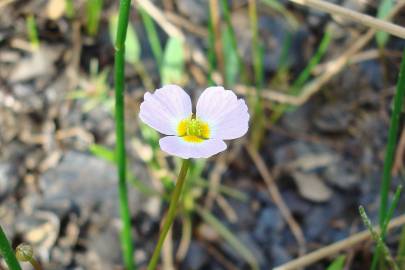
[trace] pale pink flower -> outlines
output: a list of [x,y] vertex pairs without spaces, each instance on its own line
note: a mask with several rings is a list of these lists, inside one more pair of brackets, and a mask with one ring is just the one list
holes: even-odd
[[247,132],[249,118],[248,109],[243,99],[238,99],[232,90],[227,90],[219,86],[206,88],[198,99],[195,115],[192,111],[192,103],[190,97],[181,87],[174,85],[166,85],[152,93],[145,93],[144,100],[141,105],[139,117],[145,123],[159,132],[167,136],[160,139],[159,142],[161,149],[166,153],[186,159],[191,158],[207,158],[225,150],[227,146],[224,141],[238,138],[242,136]]

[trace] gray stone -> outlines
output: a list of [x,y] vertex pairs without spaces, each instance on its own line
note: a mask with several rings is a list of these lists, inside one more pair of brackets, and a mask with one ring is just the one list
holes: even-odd
[[208,257],[202,246],[198,242],[194,241],[192,241],[190,245],[189,249],[183,263],[185,267],[185,269],[196,270],[201,269],[208,260]]
[[[39,180],[39,184],[44,193],[44,197],[41,207],[53,209],[61,214],[65,211],[70,211],[72,207],[80,210],[82,215],[88,216],[96,209],[109,217],[119,217],[119,211],[116,169],[114,165],[90,155],[72,151],[68,151],[64,156],[60,164],[44,173]],[[128,184],[131,210],[136,211],[135,207],[139,206],[139,193]]]
[[[95,254],[99,259],[97,263],[102,266],[102,269],[114,269],[114,265],[118,265],[122,264],[122,255],[119,238],[119,232],[117,229],[111,228],[112,226],[104,230],[93,232],[89,240],[87,248],[89,254]],[[87,264],[91,269],[91,263],[89,262]]]
[[55,71],[53,64],[59,56],[61,52],[62,47],[55,47],[41,46],[40,48],[27,57],[18,62],[12,71],[9,79],[11,83],[12,82],[17,82],[29,80],[41,76],[51,76]]
[[346,132],[348,128],[349,124],[352,119],[352,114],[347,106],[343,104],[337,103],[335,104],[329,104],[326,106],[322,107],[320,111],[316,114],[313,120],[315,125],[320,131],[329,133],[333,133]]
[[267,243],[272,241],[272,234],[280,233],[283,228],[285,224],[284,220],[277,208],[266,208],[261,211],[259,216],[257,220],[257,225],[253,233],[256,239],[261,243]]
[[271,248],[272,262],[273,266],[278,266],[283,264],[293,259],[286,249],[285,249],[281,246],[277,245],[273,245]]
[[60,220],[53,212],[37,210],[31,214],[29,213],[21,213],[16,219],[15,223],[16,229],[16,233],[22,236],[22,240],[30,244],[34,247],[36,254],[40,257],[42,261],[47,262],[50,260],[50,250],[55,244],[57,240],[59,234],[60,226]]
[[4,197],[4,196],[8,195],[14,191],[16,187],[18,182],[17,175],[17,169],[10,163],[4,162],[6,163],[0,163],[0,198]]
[[328,166],[323,174],[324,179],[329,183],[342,189],[348,190],[353,188],[359,184],[360,182],[360,178],[356,172],[352,172],[343,162],[339,162],[330,166]]
[[201,23],[206,22],[208,21],[209,11],[208,6],[208,2],[204,0],[178,0],[177,3],[178,8],[180,12],[186,15],[189,19],[195,23]]

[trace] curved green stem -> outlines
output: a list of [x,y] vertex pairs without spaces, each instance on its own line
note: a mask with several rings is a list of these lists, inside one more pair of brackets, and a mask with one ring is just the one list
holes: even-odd
[[4,258],[10,270],[21,270],[21,267],[16,258],[13,250],[3,230],[0,225],[0,253]]
[[147,270],[155,270],[159,259],[162,246],[169,230],[173,222],[176,215],[176,212],[183,185],[184,185],[187,173],[190,163],[190,159],[184,159],[182,165],[176,184],[175,188],[172,194],[168,211],[156,246],[151,259],[148,266]]
[[121,240],[126,270],[130,270],[134,269],[133,252],[134,251],[131,233],[131,222],[126,183],[126,163],[125,140],[124,109],[124,91],[125,57],[125,42],[130,10],[131,2],[130,0],[120,0],[119,17],[116,41],[115,46],[115,108],[116,130],[116,153],[118,170],[119,184],[118,182],[119,195],[120,213],[123,226],[121,234]]

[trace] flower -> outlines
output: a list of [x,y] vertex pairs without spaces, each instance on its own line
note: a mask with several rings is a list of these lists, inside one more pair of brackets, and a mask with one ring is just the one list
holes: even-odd
[[249,118],[248,109],[244,100],[237,97],[232,90],[226,90],[221,86],[210,87],[204,90],[198,100],[195,115],[192,111],[192,105],[190,97],[182,88],[176,85],[166,85],[152,93],[145,93],[144,100],[141,105],[139,116],[142,121],[159,132],[168,136],[161,138],[159,142],[161,149],[166,153],[180,157],[184,159],[193,158],[207,158],[225,150],[227,146],[224,141],[238,138],[242,136],[247,132]]

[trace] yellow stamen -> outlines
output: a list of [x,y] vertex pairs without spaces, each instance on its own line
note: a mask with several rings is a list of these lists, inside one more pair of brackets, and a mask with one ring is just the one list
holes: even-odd
[[192,116],[189,118],[183,119],[179,124],[177,128],[177,130],[178,136],[182,137],[186,142],[200,143],[204,141],[205,140],[209,139],[210,133],[209,125],[205,122],[200,119],[199,119]]

